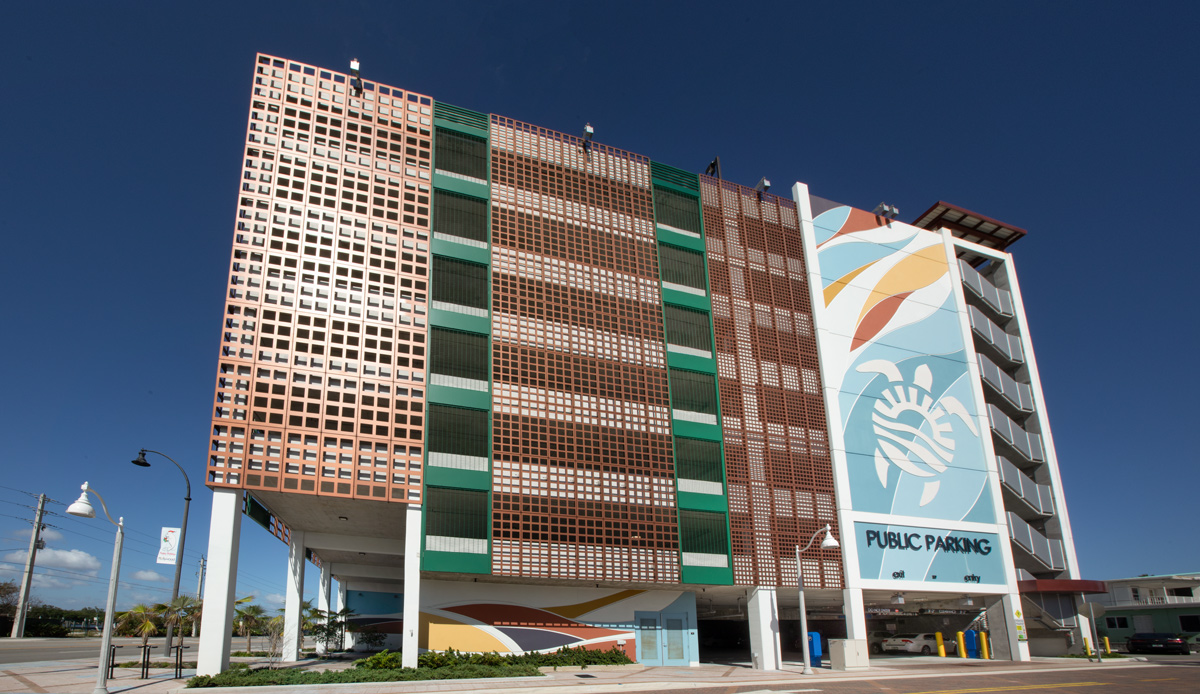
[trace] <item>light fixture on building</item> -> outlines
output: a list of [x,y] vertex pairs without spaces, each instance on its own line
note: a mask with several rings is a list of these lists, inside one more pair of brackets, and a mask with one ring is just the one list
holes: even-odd
[[905,604],[904,593],[898,592],[892,595],[890,600],[891,604],[897,605],[901,605]]
[[594,128],[588,123],[586,123],[582,135],[583,140],[582,144],[582,148],[589,161],[591,156],[592,142],[594,135]]
[[354,57],[350,62],[352,81],[351,83],[353,91],[353,95],[356,97],[361,97],[363,92],[363,84],[360,75],[360,62]]
[[339,516],[338,519],[340,521],[348,521],[348,517],[344,516]]
[[960,604],[963,606],[973,606],[974,604],[973,597],[970,595],[964,595],[962,599]]
[[881,202],[872,211],[873,214],[886,218],[895,219],[899,213],[898,207]]

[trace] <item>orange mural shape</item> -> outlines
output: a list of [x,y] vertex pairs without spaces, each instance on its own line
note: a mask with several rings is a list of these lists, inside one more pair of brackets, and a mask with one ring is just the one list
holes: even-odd
[[887,297],[875,305],[859,323],[853,337],[850,349],[853,350],[866,343],[878,334],[891,319],[905,299],[912,293],[906,292],[901,294]]
[[837,232],[817,247],[822,246],[839,237],[853,233],[877,228],[886,224],[887,219],[856,208],[851,208],[848,217]]

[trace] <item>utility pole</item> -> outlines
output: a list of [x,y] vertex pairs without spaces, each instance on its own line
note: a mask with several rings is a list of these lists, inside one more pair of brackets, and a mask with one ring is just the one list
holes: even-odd
[[45,506],[48,499],[45,494],[40,494],[30,542],[22,585],[19,594],[19,599],[11,634],[11,638],[22,638],[24,634],[26,615],[37,551],[45,546],[40,537]]
[[[197,600],[203,600],[203,593],[202,593],[206,567],[206,558],[203,554],[199,561],[199,569],[197,573],[198,579],[196,594]],[[192,636],[194,639],[197,635],[198,624],[196,620],[193,620],[192,627]]]

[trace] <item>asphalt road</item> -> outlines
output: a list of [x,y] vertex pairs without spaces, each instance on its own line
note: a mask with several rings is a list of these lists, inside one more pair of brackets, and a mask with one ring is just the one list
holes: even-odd
[[[1194,694],[1200,691],[1200,657],[1194,656],[1173,656],[1181,660],[1171,661],[1172,656],[1153,657],[1156,667],[1120,668],[1098,663],[1095,669],[1083,669],[1060,672],[999,673],[995,674],[975,673],[959,676],[921,677],[868,680],[849,682],[814,682],[811,688],[792,685],[783,687],[738,688],[736,694],[747,694],[770,691],[789,692],[819,691],[829,694],[989,694],[1012,693],[1051,694]],[[692,689],[688,694],[735,694],[728,688],[713,688]]]
[[[0,664],[14,664],[60,660],[98,660],[101,641],[99,637],[83,637],[79,638],[32,638],[22,639],[0,638]],[[113,645],[123,646],[117,652],[117,661],[140,659],[140,638],[113,638]],[[167,660],[163,653],[163,638],[151,639],[151,645],[159,646],[150,652],[153,660]],[[185,644],[192,644],[192,648],[185,651],[185,659],[190,655],[194,661],[195,641],[189,638]],[[233,647],[238,647],[236,639]],[[244,647],[244,639],[240,645]]]

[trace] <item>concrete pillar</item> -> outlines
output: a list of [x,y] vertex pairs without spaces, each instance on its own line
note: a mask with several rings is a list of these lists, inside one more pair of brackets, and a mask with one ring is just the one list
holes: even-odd
[[[1028,634],[1028,624],[1019,593],[1003,595],[987,608],[987,621],[990,631],[989,636],[993,659],[999,660],[1030,661],[1030,655],[1028,641],[1020,641],[1016,620],[1021,619],[1025,624],[1026,634]],[[1020,618],[1016,617],[1017,612],[1022,613]]]
[[422,531],[422,505],[409,505],[406,514],[404,561],[402,663],[404,667],[416,668],[419,652],[420,614],[420,554]]
[[782,658],[776,589],[772,587],[752,587],[748,603],[748,614],[753,668],[761,670],[780,670],[782,666]]
[[281,661],[286,662],[296,662],[299,658],[302,641],[302,600],[304,585],[304,575],[306,562],[305,553],[304,532],[292,530],[290,535],[283,636],[281,648]]
[[235,596],[242,513],[242,490],[215,488],[213,492],[207,559],[207,574],[203,598],[204,602],[197,656],[197,675],[215,675],[229,668],[232,630],[235,613]]
[[843,611],[845,618],[847,633],[847,639],[858,640],[868,640],[868,635],[865,610],[862,589],[857,588],[843,589]]
[[[331,587],[332,578],[331,565],[329,562],[323,562],[320,571],[316,609],[328,613],[330,609]],[[321,641],[317,643],[317,653],[324,654],[326,650],[325,642]]]

